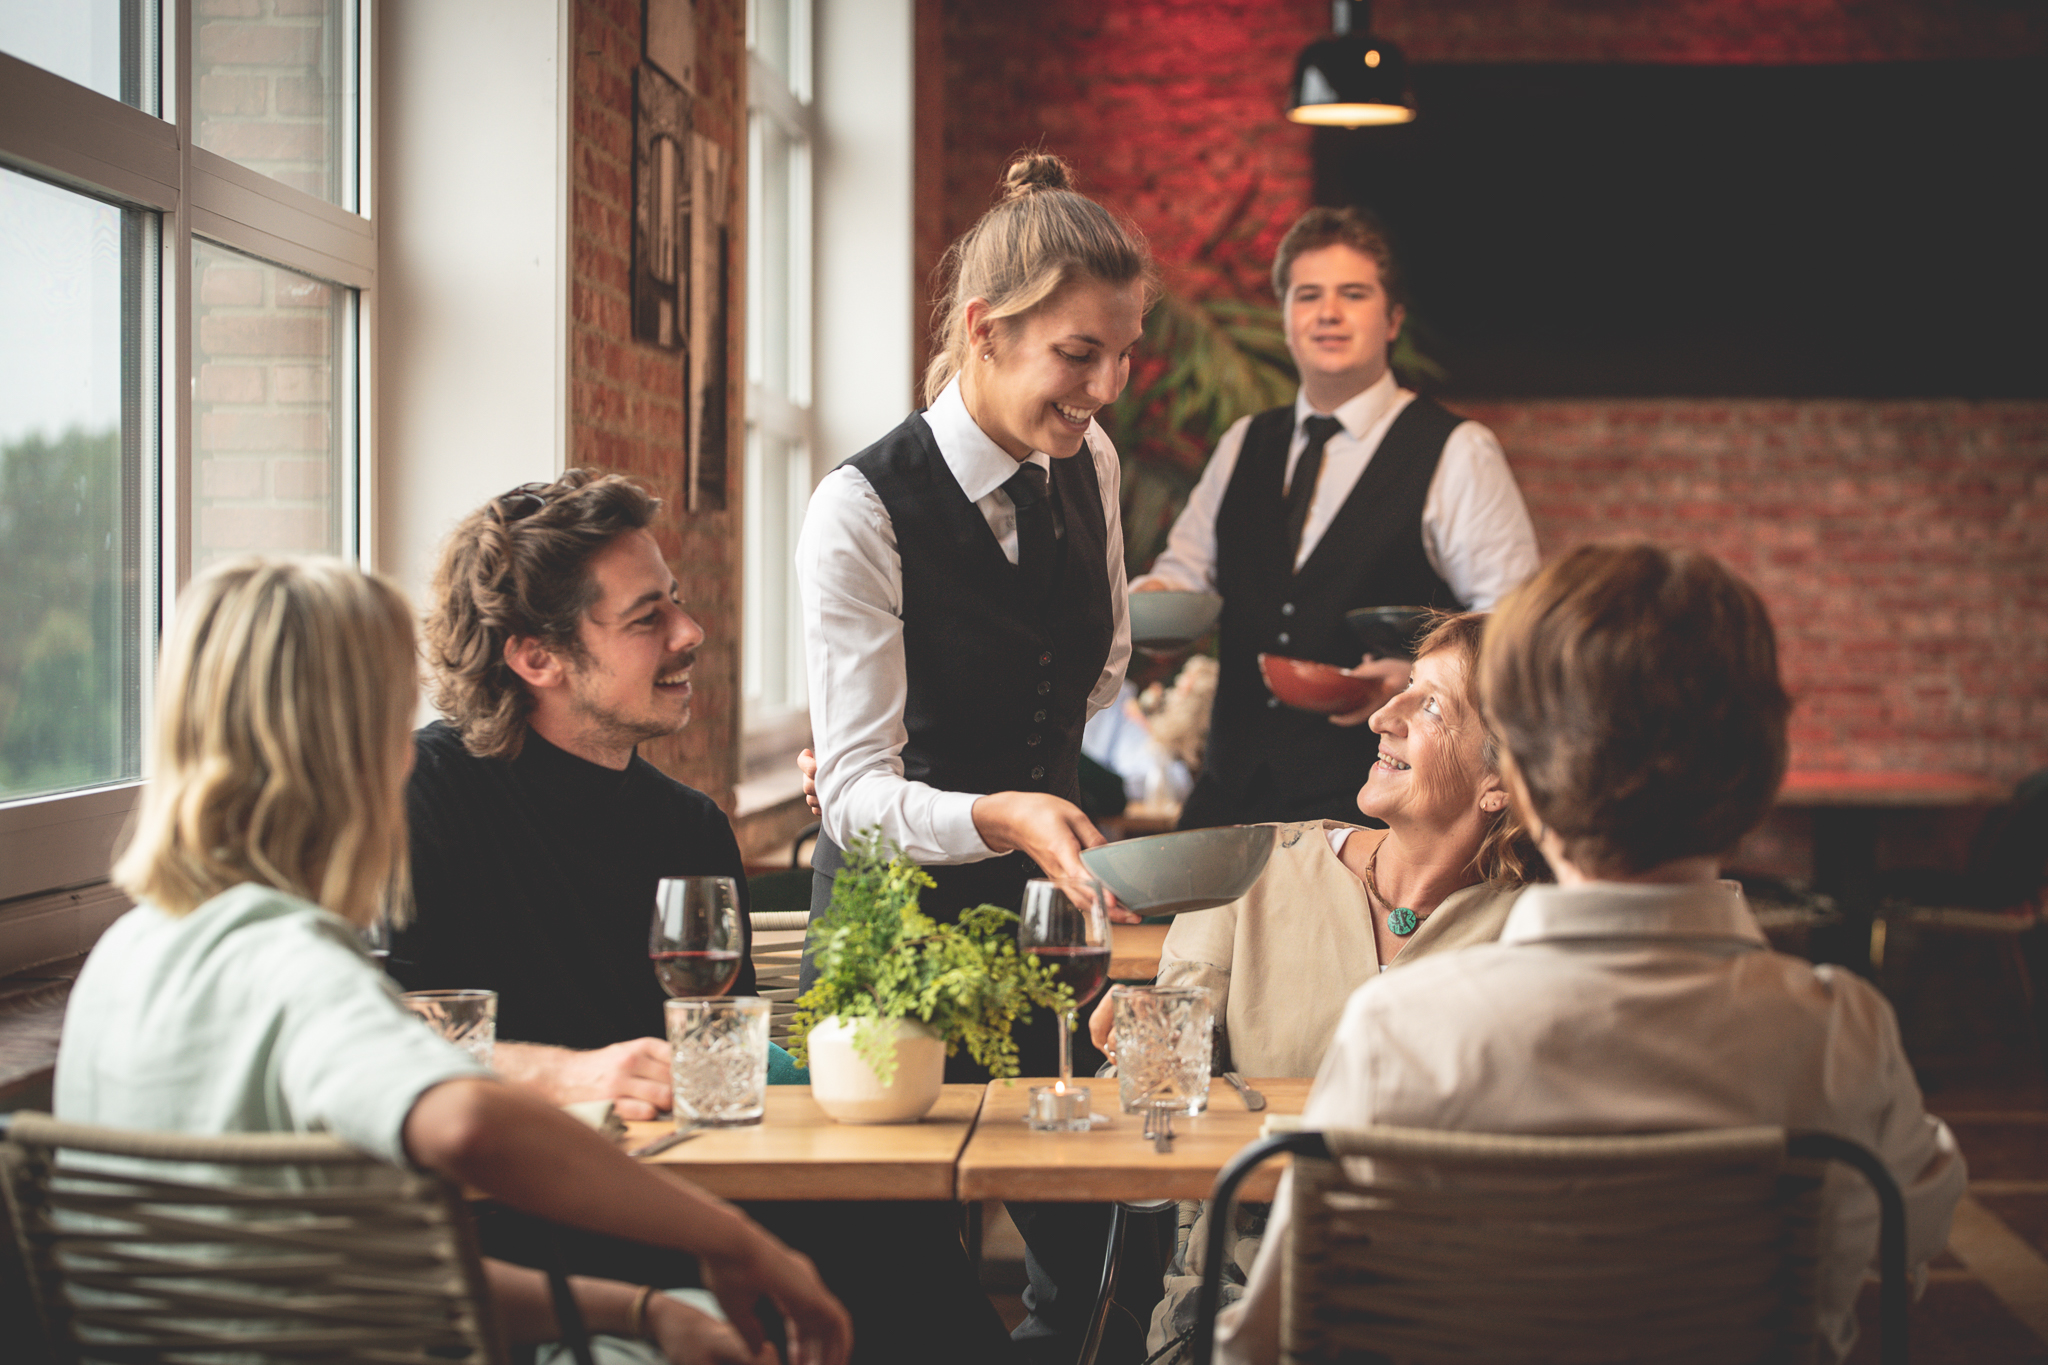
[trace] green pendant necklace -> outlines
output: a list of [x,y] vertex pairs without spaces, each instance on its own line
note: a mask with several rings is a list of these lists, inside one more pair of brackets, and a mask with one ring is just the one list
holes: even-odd
[[[1414,932],[1421,920],[1412,910],[1406,907],[1389,907],[1387,917],[1387,928],[1397,936],[1404,937]],[[1375,875],[1378,853],[1385,843],[1383,839],[1380,845],[1376,846],[1365,870],[1364,880],[1371,898],[1384,908],[1389,906],[1387,899],[1378,888]]]

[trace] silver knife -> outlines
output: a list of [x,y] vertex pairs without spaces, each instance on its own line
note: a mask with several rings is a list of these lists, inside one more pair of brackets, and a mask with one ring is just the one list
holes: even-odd
[[629,1157],[639,1159],[655,1156],[699,1135],[704,1130],[701,1126],[693,1125],[686,1128],[680,1128],[628,1152]]
[[1225,1071],[1222,1076],[1238,1093],[1247,1111],[1256,1112],[1266,1108],[1267,1102],[1263,1094],[1251,1086],[1235,1071]]

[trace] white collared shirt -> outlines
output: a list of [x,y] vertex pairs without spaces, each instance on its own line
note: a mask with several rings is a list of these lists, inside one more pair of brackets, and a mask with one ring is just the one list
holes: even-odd
[[[996,856],[975,830],[970,809],[981,793],[952,793],[903,778],[908,680],[903,644],[901,559],[889,513],[859,470],[843,464],[824,477],[812,496],[797,547],[796,564],[802,608],[813,743],[818,759],[817,785],[825,834],[844,848],[853,834],[873,825],[919,863],[949,865]],[[1018,462],[979,429],[961,398],[957,376],[923,415],[954,478],[980,511],[1010,563],[1019,558],[1015,508],[1002,485],[1017,472]],[[1103,500],[1113,628],[1110,652],[1087,704],[1090,716],[1116,701],[1131,650],[1120,513],[1120,467],[1112,443],[1092,421],[1085,438]],[[1050,471],[1050,456],[1034,451],[1029,460]]]
[[[1422,543],[1430,565],[1459,598],[1476,611],[1489,608],[1536,569],[1539,557],[1530,517],[1497,438],[1487,427],[1468,419],[1448,436],[1425,500],[1422,516]],[[1398,385],[1391,372],[1338,407],[1332,414],[1343,426],[1328,442],[1298,551],[1295,567],[1304,563],[1347,500],[1393,422],[1416,396]],[[1215,592],[1216,518],[1237,463],[1251,418],[1236,421],[1219,441],[1156,563],[1137,582],[1156,580],[1173,589]],[[1302,420],[1315,412],[1298,391],[1286,469],[1288,483],[1307,441]]]
[[[1735,884],[1725,882],[1666,886],[1604,883],[1527,888],[1509,914],[1500,941],[1433,956],[1368,982],[1351,995],[1304,1112],[1306,1128],[1383,1124],[1497,1133],[1624,1133],[1768,1125],[1829,1131],[1861,1144],[1882,1159],[1906,1197],[1908,1265],[1919,1266],[1941,1250],[1966,1180],[1964,1161],[1947,1126],[1926,1112],[1889,1005],[1873,987],[1847,970],[1772,953]],[[1862,1178],[1831,1168],[1817,1297],[1821,1328],[1839,1356],[1854,1342],[1856,1289],[1876,1253],[1877,1200]],[[1226,1315],[1219,1360],[1275,1361],[1288,1190],[1283,1189],[1243,1301]]]

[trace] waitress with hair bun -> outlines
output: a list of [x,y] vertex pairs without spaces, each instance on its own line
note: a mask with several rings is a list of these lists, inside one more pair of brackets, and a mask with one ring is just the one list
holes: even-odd
[[[1068,165],[1051,154],[1024,154],[1009,166],[997,203],[946,254],[934,352],[923,386],[927,407],[831,472],[813,493],[797,551],[821,823],[811,917],[823,914],[846,841],[874,825],[937,880],[919,904],[942,922],[983,901],[1016,909],[1027,879],[1084,877],[1079,851],[1102,840],[1076,803],[1082,730],[1089,716],[1116,701],[1130,651],[1117,454],[1094,415],[1123,391],[1157,272],[1140,234],[1073,189]],[[1020,1043],[1027,1075],[1056,1039],[1036,1029]]]

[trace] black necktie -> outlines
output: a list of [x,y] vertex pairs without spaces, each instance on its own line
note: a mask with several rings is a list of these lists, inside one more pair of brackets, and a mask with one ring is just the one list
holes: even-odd
[[1034,463],[1020,464],[1018,471],[1002,487],[1015,505],[1019,555],[1018,563],[1033,602],[1042,602],[1050,592],[1058,553],[1052,508],[1048,496],[1048,477],[1046,471]]
[[1298,558],[1303,531],[1319,476],[1326,444],[1343,426],[1335,417],[1311,415],[1301,425],[1307,436],[1307,442],[1296,464],[1287,494],[1286,523],[1290,571]]

